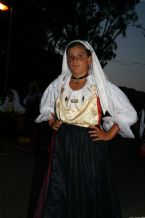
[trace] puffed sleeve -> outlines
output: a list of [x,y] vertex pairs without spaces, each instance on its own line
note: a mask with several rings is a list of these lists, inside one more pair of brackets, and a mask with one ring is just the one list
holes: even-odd
[[60,84],[60,77],[59,77],[56,79],[51,83],[49,85],[44,92],[41,99],[40,106],[40,115],[36,118],[35,122],[38,123],[42,122],[43,121],[47,121],[52,118],[52,114],[54,114],[55,102],[59,92]]
[[109,112],[111,116],[107,116],[103,118],[103,126],[105,130],[109,130],[114,123],[118,124],[120,130],[119,133],[122,137],[129,138],[134,138],[134,135],[130,127],[137,121],[137,114],[134,108],[125,94],[116,86],[110,82],[109,81],[110,98],[110,111],[108,107],[108,112]]

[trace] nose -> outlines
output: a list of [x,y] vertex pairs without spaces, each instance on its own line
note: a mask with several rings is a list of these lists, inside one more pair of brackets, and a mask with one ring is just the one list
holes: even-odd
[[74,57],[73,60],[73,62],[76,66],[78,63],[78,57]]

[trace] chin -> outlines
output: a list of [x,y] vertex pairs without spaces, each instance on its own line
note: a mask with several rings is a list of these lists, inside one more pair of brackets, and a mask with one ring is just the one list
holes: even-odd
[[75,72],[77,71],[71,73],[75,76],[79,76],[83,74],[83,72],[77,72],[79,71]]

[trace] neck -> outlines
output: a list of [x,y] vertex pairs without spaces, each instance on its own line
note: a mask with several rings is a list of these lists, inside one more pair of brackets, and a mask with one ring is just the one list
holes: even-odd
[[86,75],[80,77],[76,77],[72,75],[71,77],[74,79],[78,79],[79,80],[84,78],[88,76],[88,74],[84,74]]
[[76,84],[77,84],[81,81],[80,80],[85,78],[89,75],[88,74],[84,74],[86,75],[80,77],[76,77],[72,75],[71,78],[74,79]]

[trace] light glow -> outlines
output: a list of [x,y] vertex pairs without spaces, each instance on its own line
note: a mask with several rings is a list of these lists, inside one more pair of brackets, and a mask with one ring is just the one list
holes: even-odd
[[9,9],[9,7],[1,3],[0,4],[0,10],[1,10],[5,11]]

